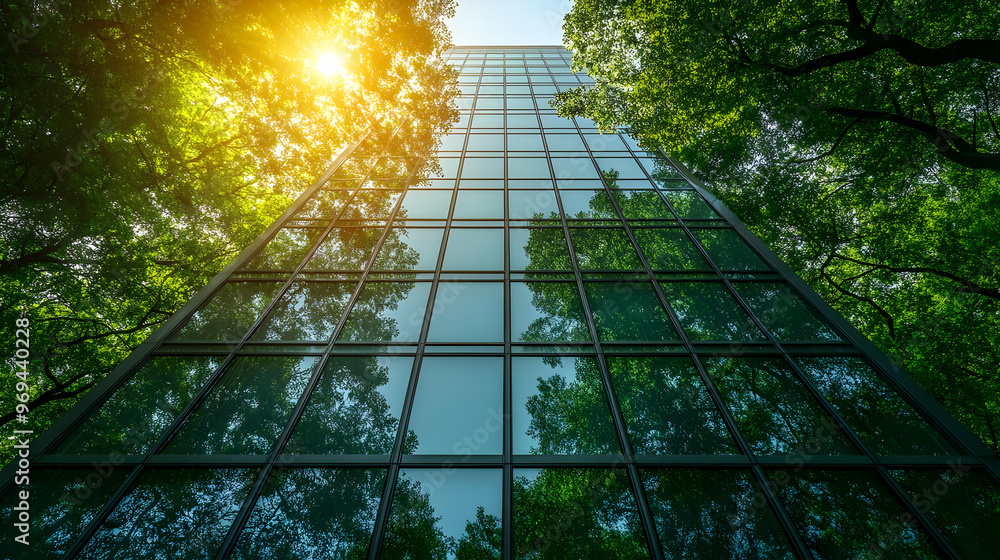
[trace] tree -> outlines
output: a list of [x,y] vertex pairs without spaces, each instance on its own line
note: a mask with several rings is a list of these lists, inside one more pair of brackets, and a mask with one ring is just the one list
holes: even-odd
[[916,380],[991,447],[1000,450],[999,345],[994,334],[1000,322],[1000,293],[998,287],[1000,224],[991,219],[1000,198],[1000,133],[995,114],[1000,93],[1000,12],[992,2],[860,2],[853,0],[815,2],[610,1],[577,1],[565,24],[566,39],[575,52],[574,66],[588,69],[596,85],[557,94],[560,113],[588,116],[605,128],[626,127],[649,149],[662,148],[693,168],[728,206],[821,295],[914,376]]
[[[409,157],[427,150],[452,117],[453,75],[438,56],[450,39],[443,20],[454,10],[451,0],[388,0],[359,4],[347,2],[213,2],[186,0],[177,2],[140,2],[122,6],[99,2],[40,5],[30,2],[4,3],[0,14],[11,51],[0,63],[3,108],[0,207],[5,223],[0,261],[3,334],[12,341],[14,320],[22,315],[31,321],[30,414],[18,427],[42,431],[99,380],[271,222],[328,164],[341,148],[370,132],[380,141],[404,119],[413,118],[409,133],[394,148]],[[326,77],[314,65],[325,50],[340,55],[345,73]],[[12,400],[0,410],[0,423],[15,421]],[[3,389],[14,395],[13,375],[4,376]],[[373,150],[380,143],[372,140],[358,149]]]

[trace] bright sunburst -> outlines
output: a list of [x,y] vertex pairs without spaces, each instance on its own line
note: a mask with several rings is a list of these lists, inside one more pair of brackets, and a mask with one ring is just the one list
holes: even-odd
[[338,54],[330,52],[325,52],[318,55],[315,60],[313,65],[316,71],[322,75],[329,78],[340,76],[345,72],[345,67],[343,57]]

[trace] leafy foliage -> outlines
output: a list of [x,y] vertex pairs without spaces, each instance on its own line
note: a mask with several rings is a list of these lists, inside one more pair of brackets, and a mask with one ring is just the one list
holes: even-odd
[[576,68],[587,68],[597,85],[557,94],[560,113],[588,116],[605,128],[626,127],[649,148],[663,148],[696,170],[730,208],[820,294],[897,362],[994,450],[1000,449],[1000,347],[995,333],[1000,323],[1000,292],[998,286],[1000,225],[995,218],[1000,196],[1000,132],[995,115],[1000,89],[998,17],[995,3],[828,0],[821,2],[675,0],[659,2],[583,0],[575,3],[564,27]]
[[[3,335],[10,341],[17,316],[31,319],[30,414],[18,427],[40,432],[105,375],[269,224],[341,149],[367,133],[393,129],[404,117],[415,119],[402,153],[418,154],[430,148],[453,117],[454,76],[438,56],[450,39],[443,22],[454,10],[451,0],[390,0],[365,2],[142,1],[123,6],[101,2],[41,5],[33,2],[4,3],[0,11],[11,52],[0,61],[3,109],[0,210],[4,218],[0,266]],[[316,60],[325,52],[340,53],[346,71],[329,77],[317,71]],[[17,422],[10,399],[1,411],[0,422]],[[14,395],[14,376],[4,376],[2,390]]]

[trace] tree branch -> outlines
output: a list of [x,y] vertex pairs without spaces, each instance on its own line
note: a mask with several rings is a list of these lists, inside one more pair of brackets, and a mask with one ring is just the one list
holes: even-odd
[[875,263],[868,262],[836,254],[832,254],[834,258],[840,259],[867,266],[896,273],[925,273],[932,274],[946,278],[962,284],[961,292],[975,293],[987,297],[1000,300],[1000,289],[982,286],[972,281],[951,273],[930,267],[896,267]]

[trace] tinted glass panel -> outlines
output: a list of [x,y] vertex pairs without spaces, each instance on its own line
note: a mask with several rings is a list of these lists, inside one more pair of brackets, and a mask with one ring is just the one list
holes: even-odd
[[677,340],[678,336],[651,285],[646,283],[628,282],[604,283],[591,282],[585,285],[587,295],[599,336],[603,341],[654,341]]
[[515,559],[590,559],[647,560],[649,556],[646,540],[639,521],[633,496],[624,470],[584,469],[514,469],[513,500]]
[[484,158],[466,157],[464,161],[461,174],[462,178],[503,178],[503,170],[504,158]]
[[775,517],[748,471],[695,469],[642,470],[643,481],[665,558],[744,559],[791,559],[795,557]]
[[467,455],[472,454],[501,454],[503,449],[502,421],[503,417],[503,359],[498,357],[426,357],[421,364],[405,448],[406,453]]
[[520,220],[549,218],[555,220],[559,220],[558,209],[554,191],[550,190],[513,190],[508,192],[510,218]]
[[314,340],[323,341],[329,339],[346,308],[348,302],[356,286],[354,282],[295,282],[279,300],[275,307],[250,338],[250,340]]
[[343,341],[379,341],[416,342],[419,338],[431,286],[431,282],[368,282],[361,291],[338,340]]
[[560,190],[560,197],[563,205],[563,209],[567,219],[597,219],[619,221],[619,217],[612,204],[610,198],[604,190],[595,191],[587,190]]
[[874,453],[885,455],[935,455],[956,453],[942,437],[927,424],[919,414],[892,389],[861,358],[845,357],[827,357],[823,358],[797,358],[802,370],[839,414]]
[[504,216],[504,193],[500,191],[481,191],[463,190],[458,193],[454,214],[454,219],[492,219],[501,220]]
[[547,160],[543,158],[513,158],[508,158],[508,177],[516,179],[519,178],[546,178],[550,177],[550,173]]
[[850,559],[875,555],[880,558],[902,559],[925,558],[941,558],[925,534],[915,526],[902,522],[905,511],[874,472],[866,470],[827,471],[818,470],[775,470],[768,473],[793,522],[810,550],[817,559]]
[[296,268],[300,263],[305,255],[319,237],[323,230],[319,228],[281,228],[265,246],[244,268],[249,269],[278,269],[291,270]]
[[907,491],[917,508],[926,514],[965,559],[992,559],[1000,549],[1000,532],[996,531],[1000,524],[1000,485],[982,472],[973,471],[956,463],[950,470],[918,470],[894,471],[893,474]]
[[661,286],[685,331],[692,340],[755,340],[765,338],[744,310],[740,308],[736,300],[721,282],[662,282]]
[[379,239],[383,231],[382,228],[346,227],[342,228],[334,228],[318,248],[314,256],[306,265],[305,269],[316,270],[344,270],[359,271],[363,269],[374,252]]
[[738,454],[737,449],[691,358],[611,357],[608,362],[616,395],[626,424],[633,449],[636,454],[663,455],[688,454]]
[[139,454],[147,452],[149,448],[171,424],[220,364],[222,358],[206,357],[157,357],[144,364],[129,382],[120,389],[95,413],[80,425],[67,440],[61,443],[59,452],[70,454],[104,454],[111,448],[122,454]]
[[817,455],[855,453],[839,429],[829,418],[785,364],[776,359],[754,358],[714,358],[704,360],[710,375],[735,419],[740,430],[756,454]]
[[674,220],[673,216],[656,192],[648,191],[621,190],[613,187],[612,192],[621,209],[623,214],[627,220]]
[[621,229],[599,228],[591,229],[571,228],[570,233],[579,265],[582,270],[643,270],[643,266],[626,232]]
[[243,560],[274,559],[363,558],[368,552],[378,506],[385,482],[385,470],[349,469],[282,469],[269,479],[249,518],[231,558]]
[[447,218],[453,194],[451,190],[409,190],[403,200],[401,207],[397,214],[397,219],[443,219]]
[[438,286],[427,340],[431,342],[503,342],[504,319],[503,306],[503,285],[499,283],[443,282]]
[[316,388],[310,397],[307,407],[284,452],[307,454],[390,454],[395,441],[404,398],[411,371],[413,359],[406,357],[332,357],[326,365]]
[[80,554],[79,558],[94,559],[130,559],[167,558],[183,560],[195,560],[214,556],[252,484],[255,471],[248,469],[179,469],[162,468],[146,470],[139,478],[137,484],[118,505]]
[[[0,544],[6,550],[19,552],[13,558],[28,560],[59,560],[81,535],[100,509],[125,480],[131,468],[117,465],[109,459],[89,467],[62,469],[41,469],[33,466],[29,469],[30,482],[15,486],[0,498],[0,512],[8,524],[0,534]],[[15,524],[26,523],[29,527],[26,533]],[[27,500],[21,499],[20,492],[27,492]],[[16,537],[23,538],[27,542],[15,541]]]
[[727,229],[694,229],[692,232],[705,249],[709,256],[721,270],[747,271],[752,270],[769,270],[768,266],[759,258],[733,230]]
[[562,229],[550,228],[518,229],[513,228],[509,230],[510,240],[510,270],[572,270],[570,257],[564,234]]
[[690,190],[682,191],[663,191],[663,193],[680,218],[685,219],[720,219],[720,217],[696,191]]
[[633,230],[637,243],[647,258],[653,270],[711,270],[708,262],[689,239],[682,229],[665,229],[635,228]]
[[528,342],[553,341],[591,341],[576,282],[539,282],[521,283],[515,282],[510,285],[511,295],[511,340]]
[[394,559],[455,559],[500,560],[502,540],[501,520],[502,516],[501,473],[499,469],[451,469],[446,470],[414,469],[402,470],[396,485],[381,558]]
[[443,270],[504,270],[504,231],[500,229],[462,229],[452,228],[449,233],[443,266]]
[[474,134],[469,136],[468,144],[466,149],[472,151],[502,151],[504,148],[504,138],[503,134]]
[[275,282],[227,282],[196,312],[185,326],[171,338],[183,340],[240,340],[275,296],[283,284]]
[[784,282],[735,282],[734,287],[754,313],[765,325],[774,336],[780,340],[841,340],[825,320],[818,318]]
[[199,405],[171,441],[164,452],[174,454],[261,454],[269,451],[284,428],[295,405],[301,395],[318,359],[314,357],[242,357],[235,360],[218,383]]
[[519,454],[615,454],[620,452],[611,417],[605,389],[596,359],[583,357],[562,359],[515,357],[512,362],[513,452]]
[[390,232],[385,243],[374,261],[373,270],[432,270],[436,267],[444,229],[432,228],[406,228],[394,227]]

